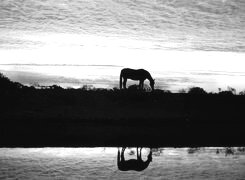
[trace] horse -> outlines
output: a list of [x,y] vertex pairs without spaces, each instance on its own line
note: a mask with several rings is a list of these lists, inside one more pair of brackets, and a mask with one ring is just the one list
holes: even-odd
[[147,160],[145,161],[142,160],[141,152],[142,148],[140,148],[140,152],[138,152],[138,146],[137,149],[137,159],[133,159],[125,160],[124,153],[124,152],[126,148],[125,146],[122,150],[121,155],[118,147],[118,154],[117,161],[118,169],[122,171],[127,171],[131,170],[138,171],[142,171],[147,168],[152,160],[152,150],[150,150],[150,152],[148,156],[147,155]]
[[120,77],[120,89],[122,89],[122,85],[124,89],[126,89],[126,85],[127,79],[135,80],[139,80],[139,88],[143,90],[144,82],[147,78],[150,82],[150,86],[152,90],[153,91],[154,91],[154,87],[155,81],[152,77],[150,73],[146,70],[142,69],[135,69],[125,68],[121,70]]

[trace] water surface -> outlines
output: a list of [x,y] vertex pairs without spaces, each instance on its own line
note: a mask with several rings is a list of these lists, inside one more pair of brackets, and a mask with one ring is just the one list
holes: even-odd
[[[202,148],[196,152],[192,153],[188,153],[187,148],[163,148],[153,151],[153,160],[146,170],[140,172],[130,171],[125,172],[117,169],[117,148],[0,148],[0,178],[3,179],[7,178],[12,179],[68,179],[140,179],[144,178],[149,179],[225,179],[245,179],[245,154],[240,152],[236,151],[234,155],[225,155],[224,150],[221,150],[219,154],[216,154],[216,148]],[[136,157],[135,148],[125,150],[125,159],[131,159]],[[142,157],[145,160],[150,148],[144,148],[142,152]]]

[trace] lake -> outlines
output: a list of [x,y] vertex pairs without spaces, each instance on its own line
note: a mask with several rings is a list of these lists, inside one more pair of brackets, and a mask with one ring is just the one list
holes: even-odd
[[[147,169],[139,172],[133,171],[120,171],[117,166],[117,158],[118,148],[45,148],[0,148],[0,179],[245,179],[245,153],[237,150],[233,155],[225,155],[225,148],[201,148],[197,149],[183,148],[164,148],[152,149],[152,160]],[[136,159],[136,148],[127,148],[125,151],[125,159]],[[143,148],[142,153],[142,159],[145,161],[150,150],[149,148]],[[217,149],[219,149],[219,153],[216,153]]]

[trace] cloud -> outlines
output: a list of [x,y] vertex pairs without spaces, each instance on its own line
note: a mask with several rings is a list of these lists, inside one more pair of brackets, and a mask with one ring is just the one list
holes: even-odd
[[19,49],[17,48],[21,49],[30,47],[35,46],[40,46],[46,44],[40,41],[35,41],[27,40],[22,38],[16,37],[10,37],[5,35],[4,37],[2,36],[0,36],[0,48],[3,49]]

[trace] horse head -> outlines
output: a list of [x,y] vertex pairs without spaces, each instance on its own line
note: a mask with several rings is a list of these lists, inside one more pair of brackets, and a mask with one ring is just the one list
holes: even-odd
[[155,78],[154,80],[153,78],[150,82],[150,85],[153,92],[154,90]]

